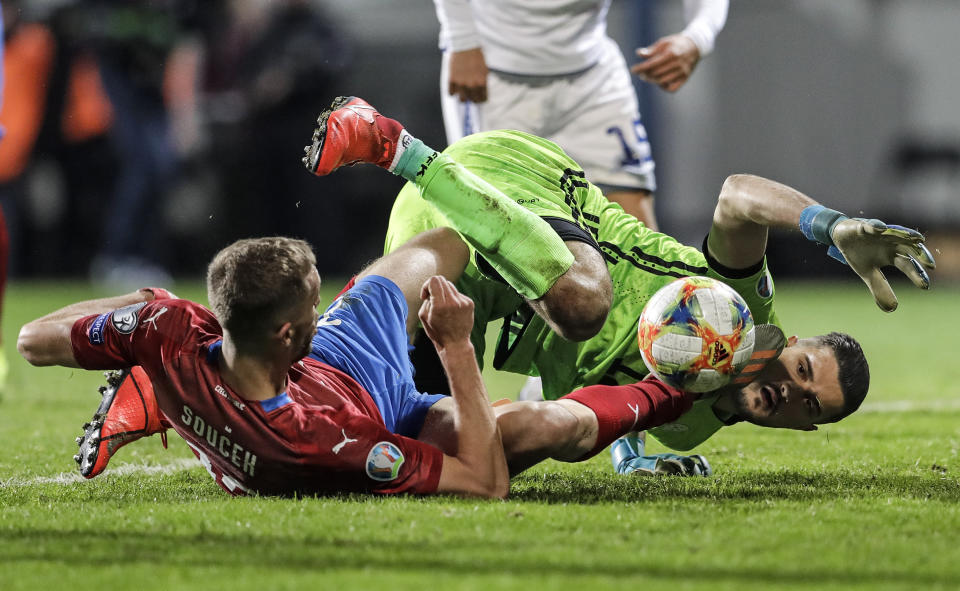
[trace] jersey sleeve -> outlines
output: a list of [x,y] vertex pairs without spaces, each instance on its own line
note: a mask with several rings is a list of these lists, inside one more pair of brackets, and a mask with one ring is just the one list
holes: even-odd
[[297,427],[306,462],[315,464],[319,471],[336,475],[341,489],[386,494],[404,493],[427,494],[436,492],[443,463],[443,454],[438,448],[420,441],[392,433],[383,425],[368,417],[359,414],[335,423],[320,412],[306,412],[301,417]]
[[710,265],[707,276],[720,280],[730,286],[744,298],[752,314],[756,324],[773,324],[783,328],[775,310],[775,286],[767,265],[766,257],[764,257],[758,271],[744,277],[731,277]]
[[716,37],[723,28],[726,22],[729,5],[729,0],[684,0],[683,4],[685,17],[687,24],[682,33],[691,39],[697,47],[702,57],[707,57],[713,50]]
[[463,51],[480,47],[480,39],[473,18],[472,9],[468,0],[434,0],[436,12],[440,26],[440,38],[439,45],[441,50]]
[[87,316],[76,321],[71,329],[71,343],[74,355],[79,365],[86,369],[116,369],[133,365],[150,365],[163,359],[164,350],[175,344],[185,342],[185,336],[197,321],[189,301],[163,299],[150,302],[141,302],[98,315]]
[[776,313],[774,305],[775,299],[775,285],[769,270],[766,256],[749,268],[743,269],[731,269],[724,266],[714,259],[708,248],[708,236],[703,239],[702,251],[708,267],[706,275],[723,282],[731,287],[741,295],[747,303],[756,324],[773,324],[782,329],[782,325]]

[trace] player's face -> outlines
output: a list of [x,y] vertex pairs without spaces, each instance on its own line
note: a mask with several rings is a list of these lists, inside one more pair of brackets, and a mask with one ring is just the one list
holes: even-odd
[[296,354],[296,359],[301,359],[310,353],[312,339],[315,335],[317,322],[319,318],[318,307],[320,303],[320,276],[314,267],[306,278],[308,286],[308,296],[300,305],[295,318],[292,322],[293,336],[294,341],[292,345]]
[[785,348],[778,359],[770,363],[756,379],[740,391],[736,401],[737,413],[747,421],[762,426],[811,430],[815,424],[828,421],[842,412],[844,400],[839,380],[839,367],[833,350],[811,339],[797,341]]

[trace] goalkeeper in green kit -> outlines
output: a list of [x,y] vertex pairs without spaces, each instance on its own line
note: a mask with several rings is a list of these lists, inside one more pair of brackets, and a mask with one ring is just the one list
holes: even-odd
[[[494,368],[542,378],[544,398],[555,399],[583,386],[633,384],[648,375],[636,342],[636,323],[646,302],[660,287],[681,276],[704,275],[726,282],[745,298],[758,326],[754,357],[732,385],[703,396],[679,419],[649,432],[670,449],[685,451],[699,445],[722,427],[744,420],[760,426],[814,430],[817,424],[836,422],[857,409],[868,392],[869,369],[858,342],[842,332],[801,339],[783,337],[774,308],[775,289],[765,259],[768,228],[798,228],[810,239],[826,245],[830,255],[849,265],[866,283],[881,310],[892,311],[898,303],[880,268],[894,265],[922,290],[931,284],[926,270],[936,266],[919,232],[874,220],[852,219],[824,207],[795,189],[752,175],[734,175],[725,180],[702,252],[648,228],[610,201],[584,177],[577,164],[552,142],[521,132],[502,130],[466,136],[439,154],[409,134],[399,123],[378,113],[360,98],[339,98],[321,117],[304,162],[312,173],[324,176],[345,165],[369,161],[409,180],[398,195],[390,219],[385,251],[392,251],[417,234],[438,227],[453,227],[470,247],[470,258],[455,285],[476,303],[472,341],[482,364],[487,322],[504,319],[494,358]],[[628,436],[612,444],[613,462],[618,472],[710,474],[710,468],[703,456],[644,455],[642,437]],[[442,392],[446,380],[427,347],[417,347],[413,358],[421,391]]]

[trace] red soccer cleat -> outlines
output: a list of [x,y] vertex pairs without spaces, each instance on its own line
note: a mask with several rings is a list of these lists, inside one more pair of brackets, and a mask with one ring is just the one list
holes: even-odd
[[308,170],[318,176],[324,176],[341,167],[361,162],[375,164],[391,171],[395,165],[398,142],[411,136],[401,132],[405,131],[400,123],[382,115],[364,100],[356,97],[338,97],[317,119],[318,126],[313,133],[312,144],[304,147],[305,156],[302,160]]
[[122,446],[146,436],[160,433],[163,446],[167,447],[166,433],[167,425],[158,407],[151,381],[140,366],[118,372],[114,371],[105,373],[109,385],[100,387],[102,400],[92,420],[83,426],[84,432],[76,441],[80,449],[73,459],[78,463],[81,475],[88,479],[100,474],[106,467],[115,452]]

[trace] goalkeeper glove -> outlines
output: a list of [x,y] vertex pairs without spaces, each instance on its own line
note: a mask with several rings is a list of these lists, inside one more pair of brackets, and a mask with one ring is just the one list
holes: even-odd
[[611,446],[611,457],[615,471],[620,474],[698,476],[712,476],[712,470],[706,459],[700,455],[684,456],[670,453],[666,453],[644,456],[644,441],[635,435],[627,435],[614,442]]
[[839,212],[819,205],[810,205],[801,212],[799,227],[808,239],[828,246],[828,255],[851,267],[867,285],[881,309],[888,312],[896,309],[898,303],[895,294],[880,269],[885,266],[895,266],[902,272],[920,289],[929,289],[930,279],[926,269],[934,269],[937,264],[923,243],[924,237],[921,233],[903,226],[888,224],[876,219],[850,218]]

